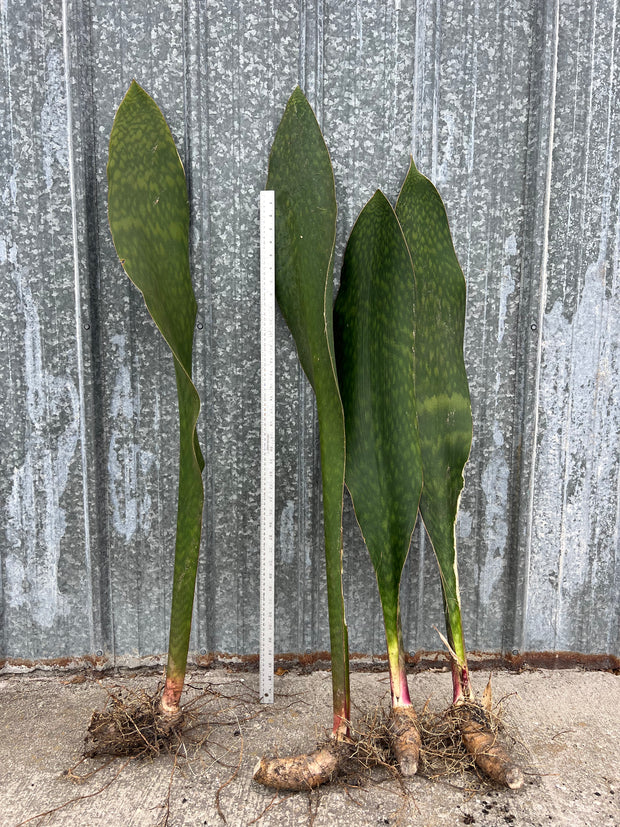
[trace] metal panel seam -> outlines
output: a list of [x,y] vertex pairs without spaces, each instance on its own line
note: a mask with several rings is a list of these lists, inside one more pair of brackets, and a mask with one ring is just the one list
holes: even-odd
[[550,115],[549,131],[547,141],[547,156],[543,210],[543,239],[539,274],[540,278],[540,289],[538,313],[538,337],[536,351],[535,385],[533,396],[534,407],[531,444],[532,454],[528,484],[528,508],[526,541],[524,553],[525,559],[523,593],[523,607],[521,637],[521,649],[525,650],[529,607],[529,580],[533,526],[535,480],[537,463],[537,450],[539,419],[539,407],[542,355],[543,329],[547,290],[547,268],[549,249],[550,208],[553,158],[553,149],[555,126],[555,112],[557,81],[559,30],[559,0],[554,0],[554,15],[553,54],[550,78],[551,93],[549,105]]
[[67,126],[68,169],[71,206],[75,310],[76,354],[78,373],[78,392],[80,411],[79,418],[80,450],[82,469],[82,495],[84,515],[84,532],[85,546],[84,550],[87,582],[87,609],[89,621],[89,637],[91,653],[95,648],[93,617],[93,596],[90,521],[88,498],[88,471],[86,451],[86,437],[83,346],[81,307],[80,272],[78,233],[77,198],[76,192],[71,81],[71,68],[68,14],[68,0],[62,0],[62,28],[66,99]]

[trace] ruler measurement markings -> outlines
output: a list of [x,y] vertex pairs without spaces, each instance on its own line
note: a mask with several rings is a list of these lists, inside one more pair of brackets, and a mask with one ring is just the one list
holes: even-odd
[[261,703],[274,703],[275,549],[275,192],[263,190],[260,194],[260,316],[261,338],[261,521],[260,544],[260,644],[259,667],[259,694]]

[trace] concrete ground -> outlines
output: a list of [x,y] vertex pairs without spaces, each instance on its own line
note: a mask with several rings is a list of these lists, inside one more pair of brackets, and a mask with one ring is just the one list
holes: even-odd
[[[208,739],[200,746],[188,744],[177,756],[166,754],[151,760],[116,760],[80,784],[65,774],[81,757],[85,733],[92,711],[103,706],[110,691],[121,684],[134,690],[156,687],[157,678],[135,673],[116,678],[79,675],[4,675],[0,680],[0,824],[15,827],[19,824],[125,827],[174,827],[208,825],[345,825],[349,827],[385,825],[513,825],[586,825],[590,827],[620,825],[620,677],[605,672],[557,671],[498,672],[493,679],[495,700],[509,695],[503,705],[507,725],[518,725],[523,746],[519,749],[530,773],[522,790],[515,792],[477,785],[475,778],[436,782],[419,777],[402,782],[381,774],[359,786],[334,783],[315,792],[276,795],[252,782],[252,770],[259,756],[277,751],[281,754],[311,749],[329,724],[331,688],[329,673],[286,674],[276,679],[277,704],[262,707],[255,703],[258,675],[220,670],[194,670],[189,676],[188,698],[195,697],[205,729],[196,730],[196,738]],[[380,705],[386,707],[389,691],[385,673],[353,673],[351,679],[355,718]],[[430,706],[442,710],[450,700],[450,677],[446,672],[430,671],[409,676],[411,696],[419,710],[430,697]],[[73,771],[85,775],[105,762],[90,758]],[[474,686],[482,692],[487,676],[473,675]],[[38,819],[32,818],[81,796],[79,800]]]

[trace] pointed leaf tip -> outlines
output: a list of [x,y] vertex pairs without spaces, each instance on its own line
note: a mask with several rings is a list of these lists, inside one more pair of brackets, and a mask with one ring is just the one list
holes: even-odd
[[309,102],[299,85],[295,87],[288,100],[285,111],[285,117],[287,112],[291,110],[300,111],[307,111],[312,114],[312,118],[316,120],[316,117]]
[[374,202],[375,203],[387,203],[391,208],[391,204],[381,189],[377,188],[368,203]]

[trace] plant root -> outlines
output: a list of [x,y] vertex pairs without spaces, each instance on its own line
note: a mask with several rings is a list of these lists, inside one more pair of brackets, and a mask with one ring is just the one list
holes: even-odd
[[[174,718],[161,712],[160,703],[162,688],[161,684],[154,694],[132,691],[117,685],[117,694],[108,690],[108,700],[103,712],[93,712],[82,758],[62,774],[75,783],[82,784],[110,766],[121,756],[127,756],[113,776],[96,791],[72,798],[53,808],[29,817],[16,826],[24,825],[58,812],[75,803],[98,796],[110,787],[133,760],[143,757],[153,757],[164,751],[174,755],[174,762],[164,806],[164,815],[158,822],[159,827],[167,827],[170,815],[170,791],[180,755],[189,767],[196,760],[202,764],[204,752],[209,756],[209,765],[217,764],[227,767],[223,760],[231,751],[231,747],[209,742],[213,730],[222,727],[235,727],[234,735],[241,735],[241,724],[257,717],[254,694],[246,692],[226,694],[209,681],[206,687],[199,687],[186,683],[187,687],[200,693],[183,706],[183,715]],[[226,822],[220,801],[220,794],[237,775],[243,754],[243,740],[241,737],[238,764],[230,778],[220,786],[216,794],[217,814]],[[75,771],[85,760],[107,755],[108,759],[94,769],[80,774]],[[192,749],[193,755],[188,754],[188,747]]]
[[493,727],[490,717],[483,707],[474,703],[465,703],[457,706],[458,711],[459,727],[464,746],[482,772],[497,783],[504,785],[514,790],[519,789],[523,786],[524,778],[521,769],[513,763],[505,748],[499,742],[497,738],[497,730]]
[[460,778],[464,779],[469,772],[476,772],[474,760],[465,750],[453,706],[442,712],[429,711],[427,703],[419,718],[419,725],[421,740],[420,760],[418,774],[432,781]]
[[278,790],[290,790],[294,791],[309,790],[328,782],[335,778],[350,755],[352,750],[352,745],[347,741],[333,739],[318,749],[310,753],[282,758],[261,758],[255,768],[253,777],[256,782]]
[[394,707],[391,711],[389,723],[392,750],[403,776],[410,777],[417,773],[421,743],[419,728],[418,716],[412,706]]
[[170,751],[177,745],[185,722],[183,714],[167,715],[160,710],[161,688],[156,693],[120,691],[118,694],[110,693],[104,710],[93,712],[85,741],[84,757],[91,758],[106,755],[117,757],[124,756],[154,756],[163,751]]
[[376,768],[380,767],[387,770],[394,776],[399,775],[394,764],[394,756],[392,748],[392,734],[390,728],[390,719],[382,709],[377,707],[359,721],[355,726],[351,725],[350,729],[353,745],[351,759],[345,769],[347,781],[361,777],[366,777]]
[[[477,703],[469,701],[453,705],[443,712],[432,712],[425,707],[420,717],[421,748],[419,774],[431,780],[447,780],[460,778],[465,788],[472,783],[468,778],[472,773],[482,782],[496,782],[517,790],[523,783],[523,773],[510,759],[506,750],[499,742],[500,719],[496,713],[486,710]],[[480,738],[472,740],[469,736],[474,734],[474,727],[480,733],[485,733],[485,747]],[[489,762],[489,745],[493,745],[490,754],[496,756]],[[498,764],[504,768],[496,773]],[[496,760],[501,755],[501,761]]]

